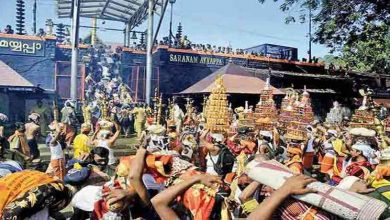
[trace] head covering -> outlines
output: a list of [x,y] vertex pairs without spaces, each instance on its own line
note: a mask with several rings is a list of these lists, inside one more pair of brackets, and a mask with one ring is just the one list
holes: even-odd
[[8,121],[8,118],[5,114],[1,113],[0,114],[0,123],[4,123]]
[[332,129],[329,129],[327,132],[328,135],[331,135],[335,137],[337,136],[337,131]]
[[50,130],[54,131],[56,129],[54,120],[53,122],[51,122],[48,126]]
[[74,102],[72,100],[68,100],[67,101],[66,100],[64,104],[66,107],[70,107],[74,108],[75,106]]
[[362,142],[358,142],[353,145],[352,146],[353,149],[361,151],[364,157],[365,156],[367,158],[371,158],[372,156],[375,152],[371,147],[369,144]]
[[216,133],[212,133],[211,136],[216,142],[222,142],[224,137],[222,134]]
[[82,123],[81,126],[81,128],[91,128],[91,124],[89,123]]
[[365,128],[353,128],[349,130],[349,132],[351,135],[367,137],[374,137],[376,135],[376,131],[374,130],[369,129]]
[[320,121],[319,120],[315,120],[310,124],[313,126],[314,126],[320,123]]
[[341,189],[345,190],[349,190],[352,186],[353,184],[359,180],[359,178],[355,176],[348,176],[346,177],[340,181],[339,185],[338,185],[335,187]]
[[314,129],[312,125],[307,125],[306,127],[306,131],[309,132],[313,132]]
[[36,123],[39,121],[40,117],[41,116],[37,113],[33,113],[29,115],[28,118],[30,120]]
[[147,129],[151,135],[152,134],[159,135],[163,135],[165,132],[165,128],[161,125],[152,125],[147,128]]
[[265,137],[268,137],[272,139],[272,135],[273,136],[271,131],[260,131],[259,134]]

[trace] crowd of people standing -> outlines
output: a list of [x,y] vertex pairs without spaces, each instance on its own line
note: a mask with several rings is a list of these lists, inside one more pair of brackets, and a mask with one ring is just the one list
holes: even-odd
[[[18,124],[15,133],[7,139],[2,134],[3,129],[0,125],[2,157],[0,164],[0,216],[4,219],[47,219],[70,205],[73,209],[71,219],[230,219],[237,218],[260,219],[336,219],[347,216],[342,209],[332,213],[326,206],[314,206],[302,201],[298,195],[305,194],[316,194],[332,199],[334,195],[323,195],[310,185],[320,182],[336,192],[345,192],[362,194],[367,198],[373,199],[372,207],[386,207],[372,214],[373,219],[389,217],[390,169],[381,159],[381,154],[390,138],[377,131],[364,128],[351,128],[350,118],[342,116],[337,123],[322,122],[315,120],[307,125],[304,139],[289,137],[282,126],[276,122],[272,130],[260,130],[236,123],[234,132],[217,132],[209,130],[205,127],[203,115],[195,112],[189,101],[184,112],[174,103],[170,104],[168,117],[157,120],[155,112],[136,105],[133,114],[142,114],[142,119],[134,122],[138,142],[136,154],[117,158],[113,150],[122,130],[118,118],[109,116],[104,109],[95,124],[84,115],[84,120],[79,129],[75,129],[75,114],[73,102],[68,101],[62,110],[54,113],[54,120],[48,125],[49,133],[46,137],[46,144],[51,154],[49,166],[44,172],[28,169],[29,162],[40,157],[37,147],[41,116],[37,113],[31,113],[26,124]],[[262,184],[261,179],[275,179],[285,169],[289,176],[279,187]],[[258,167],[272,168],[275,176],[263,177],[262,173],[254,175],[252,170]],[[350,207],[354,201],[335,202],[335,206]],[[116,106],[105,104],[109,113]],[[0,122],[5,122],[8,118],[2,114]],[[65,149],[72,149],[72,154],[66,154]],[[354,207],[358,214],[361,209]]]

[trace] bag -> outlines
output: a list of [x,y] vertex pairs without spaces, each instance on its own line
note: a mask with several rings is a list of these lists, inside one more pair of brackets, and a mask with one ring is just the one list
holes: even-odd
[[68,171],[64,178],[64,182],[67,184],[74,185],[80,185],[84,183],[89,177],[91,173],[91,170],[87,167],[83,167],[79,170],[74,168]]
[[235,162],[235,158],[234,156],[231,152],[226,146],[222,145],[221,147],[220,145],[221,150],[219,154],[218,159],[216,163],[212,160],[211,155],[210,158],[214,166],[214,170],[218,173],[219,176],[224,176],[232,171]]

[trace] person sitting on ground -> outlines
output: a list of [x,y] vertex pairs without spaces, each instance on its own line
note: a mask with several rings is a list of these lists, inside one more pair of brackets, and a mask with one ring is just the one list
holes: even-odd
[[82,155],[84,154],[88,154],[90,151],[89,144],[90,146],[89,140],[90,140],[88,136],[91,131],[91,125],[88,123],[83,123],[81,126],[80,133],[75,138],[73,144],[74,153],[73,154],[73,158],[78,158]]
[[79,188],[89,185],[97,186],[101,186],[111,178],[106,174],[109,153],[108,149],[101,147],[96,147],[90,151],[90,153],[82,155],[78,158],[74,158],[68,161],[66,165],[67,172],[64,178],[65,183],[70,184]]

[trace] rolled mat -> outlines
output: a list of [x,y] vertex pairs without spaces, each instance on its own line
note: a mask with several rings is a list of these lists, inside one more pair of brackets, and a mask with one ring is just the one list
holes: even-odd
[[[320,208],[333,214],[345,219],[356,219],[360,220],[375,219],[379,219],[380,215],[384,212],[387,207],[386,203],[373,198],[348,191],[339,189],[320,182],[315,182],[308,185],[307,187],[318,191],[315,193],[309,193],[302,195],[294,195],[293,197],[299,200]],[[283,185],[287,178],[291,177],[293,174],[289,169],[278,162],[273,160],[264,162],[252,161],[248,164],[246,172],[250,178],[260,183],[271,187],[277,189]]]

